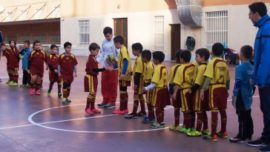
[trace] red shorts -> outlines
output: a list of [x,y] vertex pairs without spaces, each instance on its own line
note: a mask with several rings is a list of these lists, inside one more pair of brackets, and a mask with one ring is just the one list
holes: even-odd
[[129,81],[123,80],[119,80],[119,86],[122,87],[127,87],[131,85],[131,82]]
[[96,94],[97,90],[98,80],[96,76],[88,75],[87,74],[84,78],[84,88],[85,92],[89,92],[93,94]]
[[50,70],[49,73],[49,78],[50,82],[60,82],[61,80],[59,78],[58,73],[55,72]]
[[61,75],[61,80],[64,82],[68,83],[72,83],[74,79],[73,76],[74,75]]
[[209,104],[210,110],[225,110],[227,107],[227,101],[228,93],[226,87],[225,87],[222,85],[211,85],[209,89]]
[[182,93],[180,94],[181,98],[181,104],[182,112],[189,112],[193,110],[192,107],[193,107],[192,102],[192,94],[190,93],[189,92],[190,89],[184,89],[179,91]]
[[161,107],[163,108],[167,106],[168,105],[170,105],[170,97],[169,92],[167,87],[165,88],[156,88],[155,91],[156,89],[155,93],[156,97],[155,98],[155,107]]
[[36,75],[42,78],[44,73],[44,72],[45,71],[41,70],[30,69],[31,76],[32,74],[33,76]]
[[208,93],[209,91],[208,90],[204,92],[204,98],[202,101],[200,95],[200,90],[196,90],[198,91],[194,92],[193,97],[193,109],[195,112],[208,111],[210,110],[209,106],[208,97],[209,99]]

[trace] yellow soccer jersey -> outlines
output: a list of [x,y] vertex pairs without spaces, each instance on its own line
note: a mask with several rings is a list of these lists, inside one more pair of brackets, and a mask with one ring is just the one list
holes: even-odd
[[177,70],[180,65],[181,64],[176,64],[170,68],[169,79],[169,83],[172,84],[175,77],[176,73]]
[[206,69],[207,64],[205,63],[201,63],[203,64],[198,65],[196,69],[194,80],[194,84],[196,84],[200,86],[202,86],[204,82],[205,78],[204,73]]
[[123,64],[125,58],[128,62],[128,68],[125,74],[125,77],[119,80],[131,81],[131,67],[130,56],[128,51],[126,47],[124,46],[122,46],[120,50],[120,52],[118,56],[118,60],[119,72],[119,76],[121,76],[121,73],[123,69]]
[[227,81],[229,81],[230,80],[229,71],[228,67],[225,61],[221,58],[212,58],[214,59],[210,60],[206,68],[204,75],[205,76],[211,79],[210,84],[222,84],[226,85]]
[[133,73],[138,73],[143,74],[144,68],[144,64],[143,64],[141,56],[138,56],[135,61],[135,63],[133,69]]
[[155,67],[153,76],[151,82],[156,84],[156,88],[162,88],[167,86],[167,70],[165,66],[161,64],[157,65],[155,66],[157,67]]
[[143,76],[144,82],[148,83],[149,82],[150,82],[153,76],[154,70],[154,65],[152,61],[147,62],[149,63],[144,63],[144,69]]
[[173,81],[173,83],[179,86],[181,88],[179,89],[184,89],[191,88],[193,81],[194,74],[195,70],[195,65],[190,63],[185,63],[187,64],[181,64],[179,68],[177,69],[175,77]]

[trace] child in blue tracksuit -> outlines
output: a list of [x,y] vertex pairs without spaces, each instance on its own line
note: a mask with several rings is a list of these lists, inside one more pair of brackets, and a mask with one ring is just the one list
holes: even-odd
[[255,88],[251,83],[252,76],[253,74],[254,68],[250,61],[252,57],[253,52],[253,48],[250,46],[243,46],[241,49],[240,54],[241,64],[236,67],[235,79],[235,83],[233,93],[233,98],[232,102],[238,116],[239,126],[239,131],[236,137],[230,139],[230,142],[236,143],[240,142],[244,142],[248,140],[251,140],[253,133],[253,121],[251,115],[251,110],[252,98]]
[[31,78],[28,68],[29,56],[31,52],[30,47],[30,42],[31,41],[28,40],[24,41],[24,47],[22,51],[21,49],[20,55],[22,59],[22,64],[23,74],[22,85],[23,87],[27,87],[30,84]]

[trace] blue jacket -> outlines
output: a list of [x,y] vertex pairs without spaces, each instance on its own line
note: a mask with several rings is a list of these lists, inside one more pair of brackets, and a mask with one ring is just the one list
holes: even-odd
[[22,57],[23,55],[22,60],[22,69],[24,70],[28,70],[29,58],[29,54],[30,56],[31,52],[30,48],[25,48],[27,49],[23,49],[21,52]]
[[266,86],[270,86],[270,40],[270,18],[268,15],[264,15],[256,24],[255,22],[255,26],[259,28],[256,36],[254,50],[254,70],[253,79],[256,85],[260,86],[261,87]]
[[235,83],[233,93],[234,96],[238,96],[239,90],[241,93],[241,95],[245,109],[248,110],[251,108],[253,92],[253,87],[250,81],[252,79],[252,75],[254,71],[254,68],[252,64],[248,61],[242,61],[241,64],[236,67],[235,74]]

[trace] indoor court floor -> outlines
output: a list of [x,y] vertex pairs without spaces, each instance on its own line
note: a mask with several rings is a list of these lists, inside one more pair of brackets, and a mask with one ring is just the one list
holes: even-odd
[[[0,78],[2,78],[0,85],[0,151],[3,152],[197,152],[201,151],[206,152],[255,152],[258,150],[243,144],[232,144],[227,140],[219,139],[218,142],[213,142],[204,140],[200,137],[188,137],[180,133],[171,132],[168,128],[160,130],[151,130],[149,126],[141,123],[142,119],[126,120],[121,116],[113,115],[111,110],[103,110],[102,114],[90,117],[85,114],[84,109],[87,93],[83,93],[83,80],[86,57],[78,57],[79,62],[78,69],[78,76],[72,85],[71,96],[72,103],[68,106],[62,106],[57,96],[56,84],[51,97],[47,97],[46,93],[48,86],[48,75],[46,70],[45,74],[42,95],[30,97],[27,89],[17,87],[17,88],[8,87],[5,83],[7,81],[6,66],[6,61],[3,57],[0,62]],[[253,139],[259,138],[263,126],[262,119],[262,115],[259,109],[259,103],[258,92],[254,97],[253,109],[252,113],[254,122],[255,133]],[[238,124],[236,114],[228,99],[228,122],[227,129],[230,136],[236,136]],[[165,120],[167,127],[173,123],[173,110],[171,106],[166,107]],[[129,104],[130,110],[132,105],[132,98],[133,94],[130,86],[129,91]],[[99,89],[97,99],[97,103],[101,102],[101,94]],[[231,66],[231,79],[234,80],[234,68]],[[170,67],[171,63],[165,63]],[[233,80],[230,87],[233,88]]]

